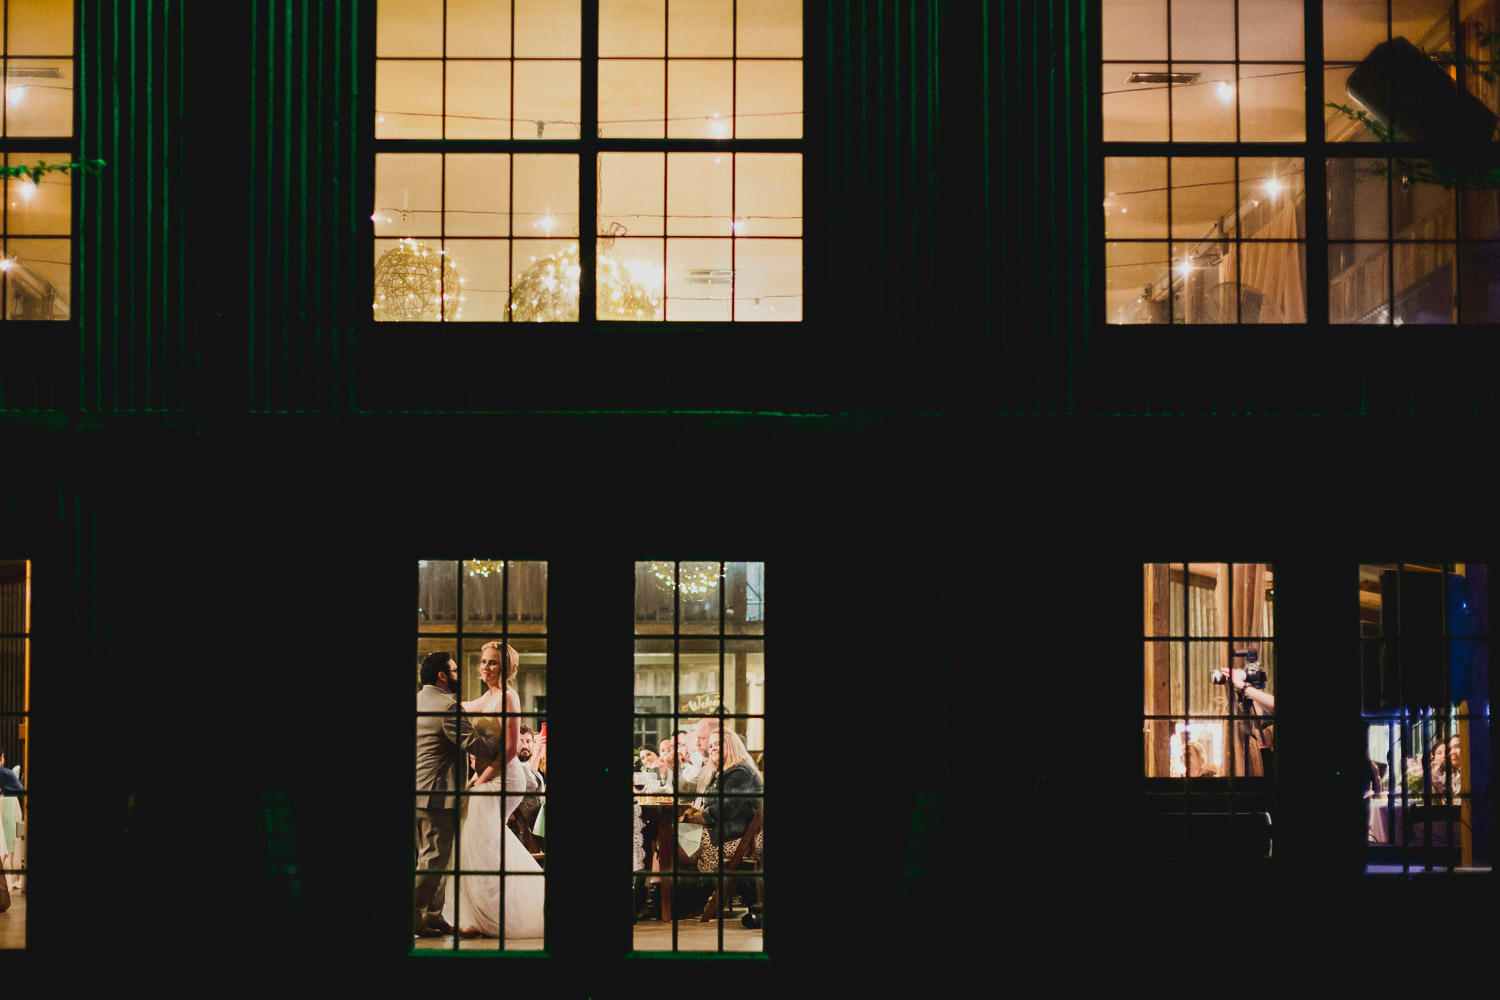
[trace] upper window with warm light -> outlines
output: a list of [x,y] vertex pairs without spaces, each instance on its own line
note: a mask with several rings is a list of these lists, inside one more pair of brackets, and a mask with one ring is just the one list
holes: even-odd
[[1106,322],[1122,324],[1489,323],[1500,321],[1500,166],[1496,159],[1500,98],[1500,13],[1494,0],[1331,0],[1310,7],[1300,0],[1101,0],[1101,135],[1105,145],[1103,218],[1106,247]]
[[[597,321],[796,321],[802,319],[803,32],[801,0],[600,0],[597,25],[585,25],[579,0],[379,0],[377,26],[373,317],[378,321],[576,322],[591,312]],[[596,279],[593,308],[580,311],[582,279],[591,266]],[[583,100],[584,78],[597,77],[594,101]],[[579,233],[596,233],[594,260]],[[595,195],[580,205],[580,189]]]
[[[74,161],[73,117],[74,87],[73,3],[69,0],[8,0],[3,3],[4,100],[0,102],[0,151],[7,167],[28,167],[40,164],[64,164]],[[6,176],[4,204],[0,211],[0,292],[5,320],[67,320],[71,313],[72,184],[68,171],[48,171],[38,176]]]

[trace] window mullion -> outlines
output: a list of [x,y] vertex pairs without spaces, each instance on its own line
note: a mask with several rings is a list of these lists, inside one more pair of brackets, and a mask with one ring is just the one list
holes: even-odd
[[1306,314],[1308,324],[1329,322],[1329,273],[1327,158],[1326,152],[1324,44],[1322,0],[1304,0],[1304,42],[1307,148],[1304,160],[1304,180],[1306,256]]
[[584,0],[582,7],[582,23],[580,79],[580,148],[578,170],[579,250],[579,295],[578,316],[580,324],[591,325],[596,321],[597,204],[598,144],[599,137],[598,114],[599,16],[597,0]]

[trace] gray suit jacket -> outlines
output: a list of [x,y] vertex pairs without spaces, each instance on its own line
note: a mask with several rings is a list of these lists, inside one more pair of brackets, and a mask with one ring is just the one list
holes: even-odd
[[464,779],[466,753],[474,753],[493,757],[498,753],[493,742],[473,731],[468,720],[462,716],[454,694],[432,685],[425,685],[417,692],[416,711],[421,712],[446,712],[441,716],[417,715],[416,720],[416,787],[419,791],[417,808],[454,808],[455,796],[440,793],[454,791]]

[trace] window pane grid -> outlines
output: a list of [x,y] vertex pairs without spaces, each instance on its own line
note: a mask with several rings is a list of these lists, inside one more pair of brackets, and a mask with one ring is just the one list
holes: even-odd
[[[27,3],[6,3],[0,31],[0,65],[3,69],[4,93],[0,100],[0,154],[8,167],[77,161],[74,133],[74,47],[73,4],[64,0],[37,0]],[[70,318],[72,295],[72,186],[70,173],[56,170],[34,178],[25,175],[5,179],[0,212],[0,321],[62,321]]]
[[[766,151],[801,153],[801,3],[696,5],[685,1],[663,5],[659,32],[664,93],[670,87],[672,69],[700,63],[725,65],[725,111],[673,116],[663,107],[662,125],[700,122],[707,131],[702,138],[680,138],[667,128],[647,145],[611,138],[609,126],[622,123],[599,112],[600,72],[615,63],[645,64],[647,56],[616,52],[600,59],[600,25],[608,21],[609,4],[602,5],[600,22],[583,19],[581,57],[531,53],[522,61],[510,46],[521,4],[508,8],[511,33],[491,55],[453,54],[448,29],[411,44],[422,51],[401,51],[397,28],[418,4],[381,0],[377,50],[377,87],[376,142],[378,152],[514,152],[538,142],[576,153],[580,166],[577,222],[559,219],[558,235],[565,240],[528,269],[530,254],[520,255],[507,279],[507,302],[497,308],[480,303],[499,299],[498,291],[475,297],[465,288],[451,301],[447,267],[424,266],[390,244],[377,254],[377,286],[372,303],[373,318],[399,321],[672,322],[800,321],[803,293],[801,233],[761,232],[759,212],[741,218],[738,154]],[[615,241],[629,231],[601,224],[587,197],[581,165],[612,149],[700,150],[726,155],[730,182],[723,246],[660,242],[648,259],[620,256]],[[478,139],[479,132],[454,130],[450,67],[501,61],[511,68],[507,129]],[[523,62],[582,65],[580,100],[535,119],[518,112],[517,66]],[[722,6],[729,46],[723,57],[678,55],[671,37],[670,12]],[[763,88],[795,77],[795,111],[742,108],[746,93],[756,100]],[[577,277],[563,286],[567,294],[549,304],[535,289],[547,286],[547,263]],[[796,126],[740,128],[742,109],[756,121],[788,119]],[[425,86],[432,95],[423,111],[397,105]],[[767,27],[796,36],[794,47],[767,45]],[[391,73],[419,73],[430,63],[430,81],[405,86]],[[441,120],[441,127],[398,127],[395,118]],[[751,50],[741,54],[741,27],[748,22],[754,30]],[[382,302],[417,305],[416,314],[391,313]],[[433,13],[446,25],[456,16],[451,2]],[[754,67],[766,67],[766,80],[741,80]],[[800,229],[800,171],[794,188]],[[480,114],[463,119],[480,123],[495,117]],[[538,127],[534,135],[520,127],[528,122]],[[389,206],[376,205],[376,222]],[[457,259],[445,246],[442,256]]]
[[[701,877],[681,865],[689,825],[673,822],[686,805],[715,809],[715,817],[726,818],[726,806],[739,802],[757,806],[749,825],[758,826],[765,803],[754,752],[764,745],[764,564],[754,563],[656,561],[636,563],[636,706],[633,714],[637,740],[651,745],[662,736],[661,721],[669,724],[659,746],[673,752],[672,782],[667,795],[632,795],[637,824],[643,822],[641,808],[654,809],[655,851],[647,844],[645,867],[636,877],[660,878],[661,919],[672,924],[667,936],[637,921],[632,949],[636,954],[693,952],[705,949],[698,921],[670,912],[677,887],[702,895]],[[758,914],[764,864],[757,835],[740,868],[726,875],[727,853],[713,850],[710,906],[717,902],[713,951],[725,952],[725,908],[736,887],[753,914]],[[715,780],[709,790],[713,753],[726,752],[731,739],[739,750],[749,743],[748,765],[755,773],[753,788],[733,792]],[[691,779],[681,778],[687,769],[677,739],[692,745],[695,729],[682,735],[684,717],[704,720],[695,730],[708,734],[709,753]],[[659,691],[661,672],[652,665],[670,657],[671,712],[651,707],[663,700]],[[707,701],[684,689],[684,663],[691,664],[695,692],[709,675],[714,682]],[[690,857],[702,860],[711,845],[708,829],[700,827],[699,847]],[[763,950],[763,935],[754,936],[751,950]],[[685,943],[679,919],[692,929]],[[698,796],[683,792],[690,782]],[[753,711],[736,711],[736,705],[748,705]],[[744,950],[743,941],[730,951]]]
[[0,875],[10,899],[10,909],[0,927],[0,950],[27,948],[30,907],[26,907],[27,821],[29,817],[29,796],[25,786],[29,784],[31,629],[31,562],[24,559],[0,559],[0,754],[4,755],[5,780],[0,788],[0,818]]
[[[1107,156],[1167,156],[1188,146],[1207,155],[1238,155],[1267,137],[1298,141],[1266,143],[1267,151],[1308,162],[1307,183],[1297,217],[1297,239],[1312,241],[1297,251],[1308,317],[1314,322],[1483,325],[1500,321],[1500,220],[1486,206],[1463,205],[1456,226],[1445,214],[1420,211],[1403,226],[1399,212],[1370,207],[1384,227],[1382,248],[1324,233],[1325,209],[1337,213],[1345,160],[1369,156],[1379,142],[1395,195],[1431,205],[1433,194],[1474,204],[1496,197],[1490,183],[1445,153],[1455,142],[1495,144],[1500,85],[1476,71],[1496,58],[1485,44],[1485,9],[1442,2],[1321,4],[1322,15],[1304,18],[1302,0],[1212,5],[1163,0],[1103,0],[1103,134]],[[1106,248],[1106,323],[1187,321],[1179,297],[1161,288],[1182,283],[1172,272],[1194,248],[1184,245],[1176,255],[1111,242]],[[1305,121],[1310,127],[1322,115],[1323,128],[1298,127],[1296,135],[1253,124],[1279,102],[1250,79],[1283,64],[1287,80],[1305,74]],[[1198,111],[1209,118],[1184,131],[1183,100],[1213,92],[1224,102],[1224,114],[1208,114],[1212,99],[1198,100]],[[1274,52],[1256,50],[1280,35],[1294,35],[1299,43]],[[1248,18],[1259,18],[1277,31],[1244,33]],[[1380,135],[1354,117],[1356,112],[1374,117]],[[1241,287],[1263,292],[1240,269]],[[1300,33],[1279,29],[1293,20],[1302,21]],[[1205,13],[1223,23],[1209,31]],[[1279,104],[1291,112],[1289,93]]]
[[1491,870],[1493,841],[1489,763],[1487,565],[1479,564],[1398,564],[1363,564],[1359,568],[1361,696],[1366,728],[1369,773],[1364,777],[1368,830],[1367,875]]
[[1168,857],[1268,857],[1270,845],[1266,804],[1276,788],[1274,750],[1275,632],[1271,566],[1257,563],[1184,563],[1147,564],[1144,568],[1144,628],[1143,789],[1157,809],[1152,823],[1168,825],[1147,838],[1149,853],[1165,851]]
[[[506,733],[510,719],[532,723],[539,731],[545,723],[546,609],[546,563],[505,560],[420,560],[418,566],[418,660],[439,647],[452,649],[451,659],[459,662],[458,702],[472,686],[477,696],[483,696],[483,683],[471,684],[467,662],[477,643],[500,641],[498,679],[502,696],[499,709],[462,713],[461,718],[471,725],[477,720],[487,720]],[[451,895],[454,930],[462,931],[464,893],[484,888],[483,879],[495,880],[495,951],[516,952],[508,944],[506,896],[517,889],[511,879],[546,879],[545,869],[500,830],[497,868],[464,866],[465,803],[491,803],[497,794],[468,787],[457,787],[446,794],[455,804],[451,848],[447,863],[430,870],[443,872],[444,896]],[[520,674],[511,679],[504,668],[507,649],[516,651],[518,659],[540,661],[520,669],[532,673],[541,672],[543,680],[539,691]],[[482,937],[467,944],[463,934],[455,934],[435,946],[454,951],[490,947]],[[502,769],[489,782],[508,800],[512,787],[503,768],[505,735],[501,745]],[[519,712],[507,709],[505,699],[510,691],[530,693],[531,706],[521,703]],[[453,744],[455,775],[464,776],[466,755],[457,744]],[[417,710],[415,718],[452,718],[453,712]],[[547,798],[545,789],[533,792],[521,787],[519,797]],[[431,797],[435,786],[415,789],[420,802]],[[545,929],[536,947],[521,950],[545,950]],[[517,570],[524,575],[524,585],[512,585]],[[510,819],[503,807],[498,813],[502,825]],[[412,872],[416,881],[428,870],[418,867]],[[414,952],[430,950],[419,940]]]

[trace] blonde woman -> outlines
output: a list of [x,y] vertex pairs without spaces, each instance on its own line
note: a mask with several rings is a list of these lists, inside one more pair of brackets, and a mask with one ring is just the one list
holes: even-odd
[[[697,870],[706,873],[717,872],[721,852],[726,860],[735,852],[750,823],[755,811],[762,804],[763,780],[739,735],[730,729],[724,728],[710,734],[708,766],[715,777],[702,794],[703,809],[688,807],[681,818],[684,822],[704,825],[703,845],[696,855]],[[758,832],[749,857],[760,856],[763,845],[763,830]],[[753,797],[718,798],[717,792],[721,789],[726,793],[752,793]]]
[[[494,759],[474,758],[474,776],[468,785],[473,795],[465,796],[460,829],[460,869],[500,871],[504,844],[504,933],[507,938],[540,938],[543,925],[544,879],[515,873],[541,872],[540,867],[506,823],[510,815],[520,803],[527,786],[523,762],[519,761],[520,721],[516,714],[500,718],[474,718],[473,727],[503,747],[501,756]],[[482,647],[479,673],[487,691],[477,699],[462,703],[466,713],[516,713],[522,708],[514,684],[520,657],[514,648],[495,640]],[[463,937],[500,936],[500,878],[470,876],[460,882],[458,919],[453,922]]]

